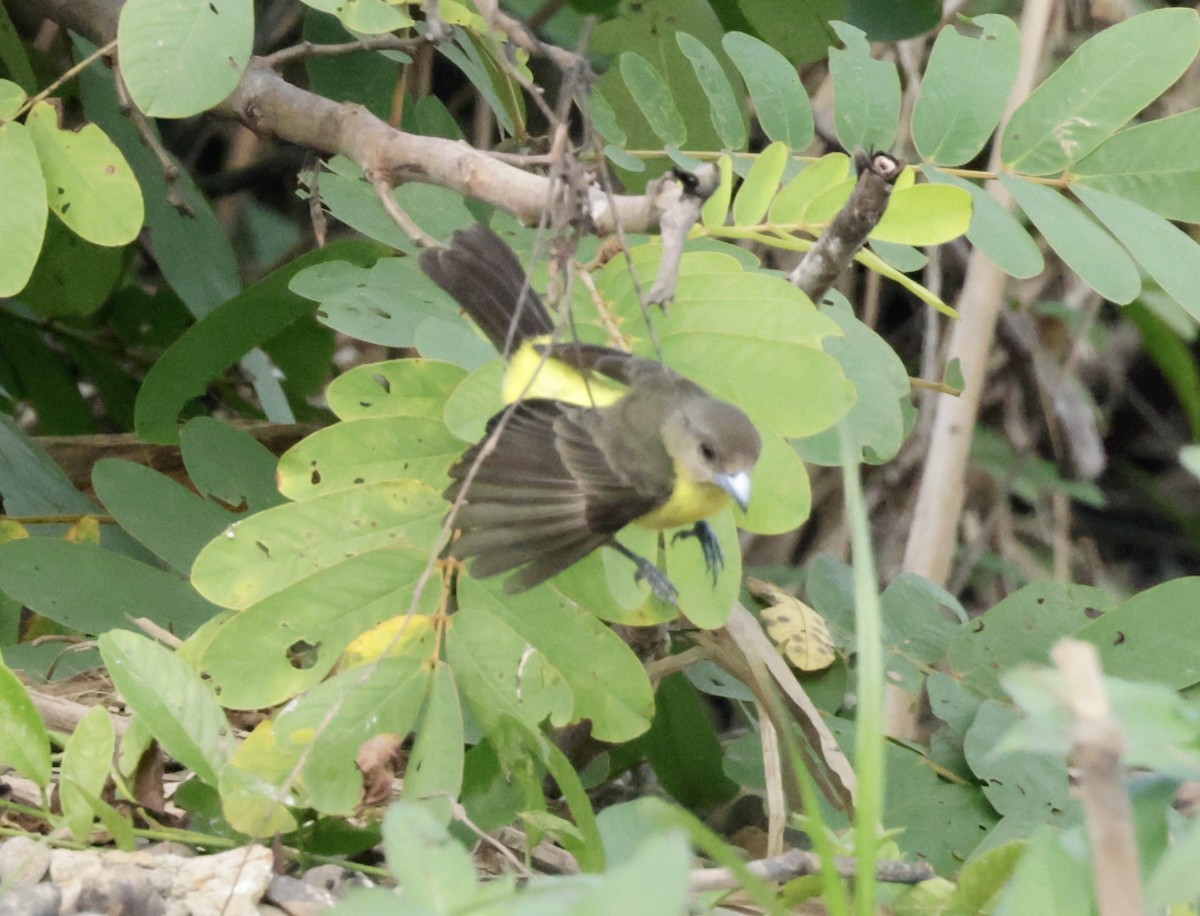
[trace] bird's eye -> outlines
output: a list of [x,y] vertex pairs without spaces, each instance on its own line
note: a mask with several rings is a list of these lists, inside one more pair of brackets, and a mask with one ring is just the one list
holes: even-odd
[[715,459],[716,453],[713,447],[708,442],[701,442],[700,449],[702,455],[706,461],[711,461]]

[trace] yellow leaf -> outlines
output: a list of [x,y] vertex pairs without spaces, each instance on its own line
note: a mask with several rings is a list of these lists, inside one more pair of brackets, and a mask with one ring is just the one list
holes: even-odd
[[27,539],[29,536],[29,532],[24,526],[19,523],[9,519],[0,519],[0,544],[19,539]]
[[97,519],[91,516],[86,516],[79,519],[66,533],[64,537],[70,542],[96,544],[100,544],[100,525]]
[[430,632],[433,618],[422,615],[401,615],[382,622],[359,636],[347,647],[338,666],[341,671],[375,661],[384,656],[399,656],[404,654],[407,648]]
[[818,671],[829,667],[837,657],[827,623],[813,608],[775,586],[761,580],[752,579],[747,582],[751,591],[759,600],[772,603],[760,613],[768,634],[792,664],[802,671]]

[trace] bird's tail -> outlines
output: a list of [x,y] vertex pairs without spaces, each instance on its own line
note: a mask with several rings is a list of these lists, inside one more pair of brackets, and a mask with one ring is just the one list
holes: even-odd
[[468,229],[455,232],[448,248],[424,250],[419,258],[422,269],[435,283],[452,296],[479,326],[498,350],[507,357],[527,339],[553,333],[554,325],[550,315],[538,295],[529,288],[525,272],[512,249],[492,229],[477,223]]

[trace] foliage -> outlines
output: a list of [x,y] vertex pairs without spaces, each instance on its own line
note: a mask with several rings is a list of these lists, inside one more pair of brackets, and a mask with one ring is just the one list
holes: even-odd
[[[363,757],[372,740],[410,736],[402,799],[364,833],[379,833],[406,912],[681,911],[689,899],[690,846],[722,864],[766,911],[822,894],[834,912],[848,910],[845,887],[828,871],[773,890],[684,808],[712,814],[739,793],[773,798],[784,759],[810,804],[791,821],[822,851],[928,861],[940,877],[909,890],[856,886],[859,907],[876,894],[897,912],[1087,912],[1092,905],[1084,819],[1067,791],[1066,722],[1053,675],[1035,670],[1066,635],[1095,645],[1140,778],[1132,788],[1148,899],[1158,907],[1197,896],[1194,826],[1168,811],[1175,785],[1195,778],[1200,727],[1187,693],[1200,682],[1197,579],[1177,578],[1123,599],[1093,587],[1032,583],[969,619],[955,595],[913,574],[897,575],[876,599],[863,505],[851,498],[855,566],[820,555],[802,570],[803,596],[828,629],[824,669],[799,676],[843,750],[886,784],[852,826],[796,763],[813,750],[801,728],[775,736],[764,698],[708,660],[657,683],[609,623],[645,627],[678,618],[606,550],[521,596],[453,572],[444,561],[447,470],[500,407],[501,363],[415,264],[416,244],[388,215],[398,209],[436,240],[483,217],[521,253],[539,290],[555,284],[573,335],[656,357],[747,411],[764,436],[751,510],[713,519],[728,565],[714,588],[695,545],[631,531],[625,543],[667,569],[691,626],[716,631],[727,622],[743,577],[738,531],[775,536],[803,525],[813,506],[808,465],[882,465],[897,456],[914,424],[909,373],[899,353],[836,292],[816,303],[771,268],[776,253],[809,251],[848,201],[857,181],[846,153],[805,156],[817,128],[794,62],[819,58],[803,40],[764,27],[765,3],[701,10],[686,30],[647,27],[698,5],[674,0],[612,15],[599,25],[592,48],[610,64],[586,101],[585,154],[608,161],[635,192],[674,166],[714,162],[721,179],[686,247],[671,308],[646,314],[641,288],[665,258],[659,239],[628,234],[621,258],[581,242],[568,283],[538,262],[544,235],[449,189],[409,182],[381,197],[360,164],[334,156],[305,178],[308,203],[357,233],[296,256],[294,231],[266,220],[243,227],[261,263],[250,267],[191,176],[168,177],[124,114],[114,77],[93,63],[78,78],[79,125],[43,97],[24,46],[0,42],[0,278],[0,394],[11,409],[27,404],[43,434],[131,428],[143,441],[179,445],[186,482],[118,457],[97,463],[85,496],[13,419],[0,415],[0,491],[9,520],[0,531],[0,760],[37,786],[36,813],[83,841],[100,829],[128,848],[135,834],[108,786],[133,803],[138,761],[153,742],[191,774],[177,801],[217,836],[268,837],[303,848],[313,833],[378,802],[364,785],[389,767]],[[1020,60],[1020,35],[1010,18],[989,13],[939,31],[910,117],[896,67],[871,55],[880,24],[866,12],[850,25],[811,3],[829,56],[834,131],[844,148],[885,149],[910,136],[915,153],[858,263],[947,316],[957,312],[917,277],[929,248],[965,238],[1014,278],[1039,275],[1047,248],[1106,300],[1138,303],[1132,317],[1193,416],[1197,400],[1196,365],[1165,314],[1195,333],[1197,242],[1170,221],[1197,222],[1194,110],[1134,124],[1200,53],[1200,17],[1172,8],[1136,16],[1087,40],[1001,123]],[[220,107],[250,68],[255,9],[244,0],[184,5],[128,0],[117,33],[123,86],[143,115],[178,119]],[[528,63],[475,8],[443,0],[441,54],[478,93],[506,142],[529,143]],[[52,660],[27,638],[37,629],[97,638],[70,670],[101,663],[134,716],[120,737],[107,713],[93,709],[68,739],[47,731],[15,669],[48,675]],[[512,823],[561,843],[588,874],[556,881],[478,883],[464,841]],[[385,106],[410,52],[364,41],[354,56],[307,59],[307,77],[323,95]],[[1103,497],[1044,461],[1014,462],[1006,444],[982,435],[975,458],[1013,494],[1033,504],[1050,492],[1095,505]],[[424,36],[403,4],[311,2],[305,34]],[[936,724],[927,746],[881,742],[869,676],[927,695]],[[645,759],[673,803],[644,798],[594,812],[587,790],[622,777]],[[277,459],[245,431],[206,414],[324,422]],[[581,774],[545,732],[584,721],[608,750]],[[428,94],[405,108],[399,123],[416,134],[450,136],[459,130],[442,100]],[[420,354],[359,364],[331,381],[335,335]],[[344,905],[347,913],[392,912],[395,895],[378,889]],[[740,734],[720,734],[706,713],[710,696],[732,709]],[[999,130],[997,172],[969,169]],[[145,230],[161,283],[150,285],[136,236]],[[991,177],[1013,197],[1023,220],[981,187]],[[268,713],[239,739],[229,713]],[[929,27],[927,4],[909,3],[902,19]],[[171,649],[143,633],[142,619],[179,640]],[[357,853],[364,836],[347,832],[332,853]],[[108,520],[93,537],[80,518]],[[548,779],[564,803],[546,801]]]

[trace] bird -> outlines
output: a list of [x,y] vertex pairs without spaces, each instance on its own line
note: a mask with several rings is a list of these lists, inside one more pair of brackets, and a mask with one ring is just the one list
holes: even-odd
[[636,580],[646,580],[657,598],[674,605],[679,593],[661,569],[621,544],[616,535],[631,522],[656,531],[683,528],[675,537],[697,537],[715,585],[724,558],[706,518],[736,502],[745,511],[751,496],[750,474],[761,452],[761,437],[747,414],[659,362],[607,346],[556,341],[555,324],[512,249],[491,229],[480,223],[454,233],[448,246],[423,250],[419,264],[428,277],[458,302],[507,361],[502,397],[508,406],[490,419],[484,439],[469,447],[448,472],[452,482],[443,495],[453,504],[462,499],[453,523],[460,533],[450,546],[450,557],[468,562],[471,575],[481,578],[507,573],[505,592],[517,593],[540,584],[602,546],[613,548],[634,562]]

